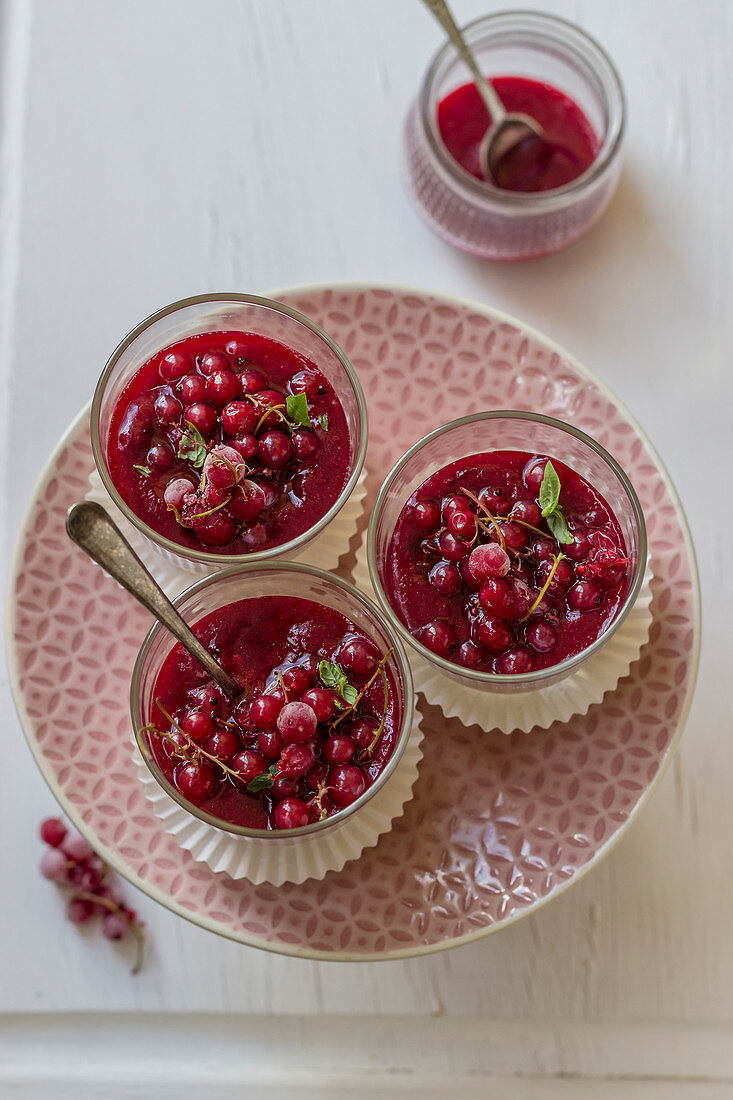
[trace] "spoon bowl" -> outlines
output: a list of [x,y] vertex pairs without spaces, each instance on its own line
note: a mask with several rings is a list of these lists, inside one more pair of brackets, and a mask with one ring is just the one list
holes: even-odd
[[547,140],[539,123],[528,114],[507,111],[492,84],[486,79],[453,16],[445,0],[422,0],[449,36],[472,75],[476,88],[482,99],[490,118],[489,126],[480,144],[479,157],[481,171],[487,181],[501,187],[501,162],[515,149],[524,142],[540,143],[551,151],[552,145]]

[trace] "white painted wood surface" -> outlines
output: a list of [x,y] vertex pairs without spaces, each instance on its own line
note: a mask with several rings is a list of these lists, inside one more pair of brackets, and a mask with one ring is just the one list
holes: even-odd
[[[394,1086],[399,1096],[429,1080],[481,1096],[467,1076],[495,1071],[502,1096],[555,1096],[555,1091],[517,1091],[511,1073],[586,1074],[610,1097],[609,1077],[645,1077],[645,1095],[731,1095],[733,1020],[733,811],[729,705],[733,524],[728,485],[733,467],[733,228],[730,215],[733,6],[725,0],[534,1],[534,6],[576,20],[604,43],[620,67],[631,105],[626,167],[615,204],[588,237],[565,253],[528,266],[494,267],[454,252],[431,235],[410,208],[399,183],[401,121],[440,32],[416,0],[0,0],[0,398],[4,414],[1,516],[12,541],[31,487],[54,441],[90,394],[105,359],[122,334],[152,309],[185,294],[226,288],[262,292],[305,282],[359,280],[411,284],[475,298],[523,317],[565,346],[605,379],[643,423],[675,478],[696,538],[703,584],[705,635],[697,696],[678,760],[639,824],[597,871],[536,916],[470,947],[424,959],[368,965],[311,963],[259,953],[215,938],[138,897],[151,934],[148,962],[141,976],[130,978],[121,951],[64,923],[55,890],[37,876],[36,824],[54,805],[24,745],[3,672],[4,750],[1,789],[0,1009],[24,1035],[0,1059],[0,1093],[11,1096],[51,1095],[17,1060],[61,1026],[72,1048],[89,1034],[90,1018],[24,1014],[145,1012],[138,1034],[168,1034],[165,1013],[230,1013],[220,1031],[233,1044],[252,1027],[283,1073],[296,1072],[300,1050],[309,1073],[325,1068],[339,1090],[340,1049],[350,1047],[349,1020],[373,1057],[346,1059],[370,1096],[358,1073],[383,1048],[386,1065],[409,1075]],[[269,1031],[260,1018],[271,1013],[309,1017]],[[486,10],[487,0],[454,0],[465,20]],[[142,1074],[119,1096],[148,1096]],[[400,1063],[395,1035],[409,1034],[409,1055]],[[646,1065],[628,1051],[640,1042],[652,1052]],[[217,1096],[229,1096],[233,1079],[216,1079]],[[60,1097],[68,1069],[55,1063]],[[565,1081],[556,1095],[589,1095],[573,1089]]]

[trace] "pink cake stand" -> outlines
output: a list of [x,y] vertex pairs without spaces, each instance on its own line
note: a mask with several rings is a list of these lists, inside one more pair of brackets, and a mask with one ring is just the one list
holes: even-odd
[[[18,540],[11,577],[8,648],[12,685],[24,730],[38,766],[65,812],[115,869],[157,901],[203,927],[246,944],[291,955],[334,960],[375,960],[425,954],[475,940],[535,911],[597,864],[641,812],[674,755],[690,705],[697,669],[700,635],[698,580],[689,531],[672,483],[641,429],[607,389],[574,359],[528,326],[478,304],[393,286],[336,285],[294,289],[277,295],[321,324],[349,354],[365,387],[370,413],[370,501],[381,477],[412,442],[442,422],[484,408],[538,409],[577,424],[613,453],[634,482],[646,515],[654,575],[651,637],[627,677],[584,717],[525,734],[484,733],[425,707],[424,754],[412,800],[378,845],[322,880],[274,887],[231,878],[195,861],[168,835],[143,794],[132,758],[128,694],[132,664],[150,621],[145,613],[66,539],[63,520],[69,504],[85,495],[92,466],[86,409],[59,442],[33,494]],[[346,575],[354,562],[354,544],[339,564]]]

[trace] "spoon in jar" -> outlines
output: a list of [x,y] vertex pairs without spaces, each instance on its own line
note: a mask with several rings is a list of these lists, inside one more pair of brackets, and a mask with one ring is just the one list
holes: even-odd
[[67,514],[66,527],[69,537],[90,557],[142,604],[181,644],[201,665],[207,673],[231,699],[236,700],[243,694],[242,688],[232,676],[228,674],[195,635],[132,549],[107,512],[97,502],[83,501],[73,505]]
[[497,173],[501,161],[518,146],[529,139],[551,149],[550,143],[546,140],[542,127],[528,114],[507,111],[492,84],[484,77],[473,54],[469,48],[445,0],[423,0],[423,2],[439,22],[457,49],[462,59],[470,71],[477,89],[490,117],[489,126],[481,141],[479,149],[479,164],[485,180],[498,184]]

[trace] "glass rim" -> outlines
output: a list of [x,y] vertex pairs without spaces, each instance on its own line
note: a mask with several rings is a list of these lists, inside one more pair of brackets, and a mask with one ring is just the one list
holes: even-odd
[[[547,211],[566,204],[566,200],[581,196],[604,172],[619,151],[626,127],[626,98],[618,71],[610,57],[596,39],[571,21],[530,8],[497,12],[479,17],[465,25],[462,29],[470,46],[472,34],[484,30],[527,29],[555,33],[552,40],[582,57],[599,79],[609,111],[609,123],[598,153],[591,164],[579,177],[560,187],[538,192],[522,192],[499,188],[488,181],[480,181],[462,168],[449,153],[439,133],[434,111],[430,109],[430,94],[439,68],[451,51],[457,54],[455,46],[449,40],[442,44],[432,57],[420,86],[417,100],[422,129],[432,153],[440,167],[469,199],[500,208],[505,213],[524,213],[531,211]],[[617,99],[617,117],[613,117],[611,97],[614,93]]]
[[[294,552],[323,531],[341,510],[356,486],[364,465],[368,441],[368,413],[363,388],[347,355],[319,324],[288,305],[266,297],[235,292],[213,292],[179,299],[147,316],[122,339],[110,356],[95,387],[90,413],[91,446],[95,464],[107,492],[125,517],[144,535],[165,551],[187,560],[210,565],[229,565],[260,564]],[[252,305],[268,308],[302,324],[323,341],[336,356],[347,375],[356,399],[360,428],[359,445],[351,474],[333,505],[315,524],[288,542],[245,554],[224,554],[190,548],[167,538],[152,528],[133,511],[122,497],[109,474],[106,452],[102,445],[99,429],[100,412],[107,383],[121,356],[136,339],[156,322],[190,306],[216,302]]]
[[[463,678],[483,687],[506,687],[520,685],[540,686],[550,678],[559,680],[596,653],[624,622],[639,594],[646,570],[648,548],[645,518],[636,491],[624,470],[607,450],[579,428],[553,417],[538,413],[518,410],[492,410],[467,415],[440,426],[416,442],[394,465],[383,482],[373,505],[367,533],[367,561],[371,583],[383,612],[396,632],[427,661],[453,677]],[[631,503],[639,539],[639,549],[632,583],[623,605],[607,629],[592,643],[576,654],[546,668],[524,673],[506,674],[470,669],[435,654],[414,637],[397,615],[386,596],[376,564],[376,529],[383,506],[395,479],[408,463],[426,446],[451,430],[479,422],[498,419],[512,419],[530,421],[554,428],[573,436],[594,451],[618,478]]]
[[[140,703],[140,686],[144,662],[154,641],[165,628],[161,622],[155,622],[148,632],[139,650],[132,673],[130,691],[130,708],[135,742],[145,764],[162,790],[193,816],[220,831],[243,837],[270,840],[314,835],[344,821],[371,799],[385,784],[394,772],[403,754],[413,728],[415,712],[415,695],[410,664],[400,637],[384,619],[379,607],[354,585],[330,572],[299,562],[284,561],[240,565],[199,580],[175,597],[172,602],[177,609],[190,597],[237,574],[284,571],[314,577],[341,590],[362,606],[387,636],[400,674],[402,697],[402,718],[399,732],[389,759],[372,784],[352,803],[323,820],[288,830],[257,829],[228,822],[211,814],[187,800],[166,777],[156,762],[141,733],[145,724]],[[171,649],[177,642],[170,635]]]

